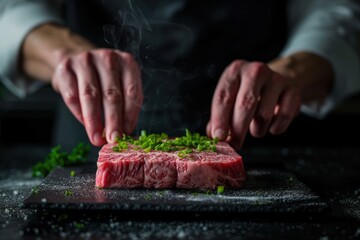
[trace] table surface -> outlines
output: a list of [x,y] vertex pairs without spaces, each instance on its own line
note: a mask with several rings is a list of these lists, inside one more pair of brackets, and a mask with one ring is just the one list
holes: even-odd
[[40,239],[44,238],[89,239],[191,239],[280,239],[360,239],[360,173],[359,148],[354,146],[350,147],[290,147],[286,148],[273,146],[265,147],[258,146],[245,149],[241,153],[245,160],[245,167],[252,168],[260,166],[289,171],[321,197],[329,206],[329,210],[318,214],[256,214],[252,215],[232,214],[202,214],[197,213],[185,214],[177,213],[171,215],[145,211],[124,211],[120,213],[115,211],[70,211],[65,209],[57,211],[43,211],[39,209],[22,209],[22,201],[31,194],[31,189],[40,184],[41,180],[32,178],[30,168],[35,163],[42,160],[49,150],[46,146],[17,145],[0,149],[0,233],[1,239]]

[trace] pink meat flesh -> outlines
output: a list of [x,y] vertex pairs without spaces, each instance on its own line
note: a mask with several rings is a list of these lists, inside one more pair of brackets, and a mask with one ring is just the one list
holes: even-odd
[[243,166],[242,157],[237,153],[226,143],[222,142],[217,144],[217,152],[205,151],[192,153],[183,158],[178,157],[177,152],[169,152],[153,151],[146,153],[141,150],[134,150],[132,145],[128,150],[120,152],[115,152],[111,149],[115,144],[107,144],[100,150],[97,165],[98,167],[96,175],[96,186],[102,188],[133,188],[137,187],[154,188],[170,188],[213,189],[219,186],[224,186],[227,188],[240,188],[245,180],[245,171]]

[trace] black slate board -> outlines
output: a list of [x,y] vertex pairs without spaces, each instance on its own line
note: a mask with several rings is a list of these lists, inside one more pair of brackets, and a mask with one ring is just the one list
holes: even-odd
[[[64,210],[64,209],[89,210],[149,211],[168,212],[176,212],[231,213],[319,213],[327,209],[327,204],[306,186],[294,177],[291,173],[280,170],[268,169],[248,169],[244,188],[239,190],[226,189],[220,195],[216,191],[173,189],[160,190],[150,189],[99,189],[95,187],[95,174],[96,170],[92,165],[72,168],[57,168],[40,184],[24,202],[24,208]],[[70,175],[70,171],[75,171],[75,176]],[[65,194],[66,190],[72,194]]]

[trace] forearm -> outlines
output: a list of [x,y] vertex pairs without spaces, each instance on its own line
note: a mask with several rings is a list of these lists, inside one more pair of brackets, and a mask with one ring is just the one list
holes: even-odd
[[48,23],[40,26],[34,29],[28,34],[24,40],[21,51],[20,66],[24,73],[34,78],[48,82],[50,81],[56,67],[61,61],[67,57],[81,52],[87,50],[93,49],[95,46],[87,40],[69,30],[68,28],[58,25]]
[[306,104],[314,101],[319,102],[323,101],[330,93],[332,89],[334,80],[334,72],[330,63],[320,56],[306,52],[299,52],[288,56],[279,58],[269,63],[269,67],[274,71],[279,73],[288,79],[300,90],[303,104]]

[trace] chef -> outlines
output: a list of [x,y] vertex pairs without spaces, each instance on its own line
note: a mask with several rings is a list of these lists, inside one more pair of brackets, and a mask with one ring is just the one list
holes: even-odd
[[240,149],[248,132],[255,137],[262,137],[266,134],[282,134],[301,111],[317,118],[323,118],[344,99],[360,90],[360,6],[358,1],[344,0],[278,0],[210,1],[204,2],[185,0],[163,1],[159,0],[149,1],[74,0],[60,1],[3,0],[0,4],[0,28],[2,32],[0,44],[0,79],[17,96],[24,97],[36,90],[44,82],[50,84],[63,100],[58,112],[57,144],[74,144],[87,138],[96,147],[115,140],[116,136],[134,133],[142,128],[152,132],[165,132],[175,135],[187,128],[230,142],[235,149]]

